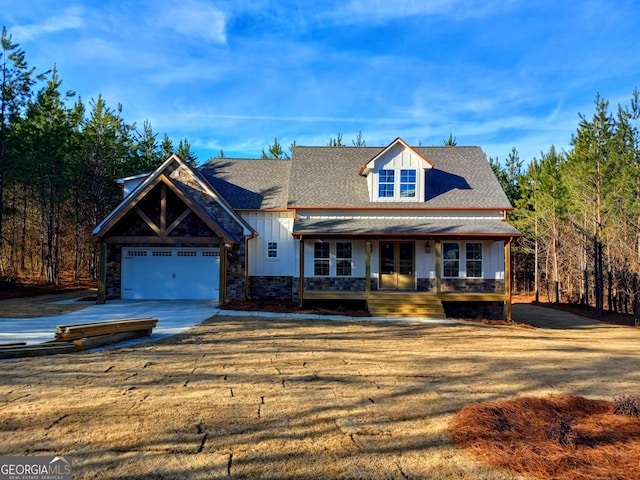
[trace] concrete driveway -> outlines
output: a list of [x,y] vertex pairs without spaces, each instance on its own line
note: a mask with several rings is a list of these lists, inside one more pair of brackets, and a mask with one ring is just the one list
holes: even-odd
[[[217,307],[217,302],[208,300],[114,300],[98,306],[94,301],[82,302],[75,298],[70,298],[56,303],[63,303],[77,305],[84,304],[85,308],[64,314],[26,318],[18,318],[0,317],[0,343],[25,342],[29,344],[39,343],[53,340],[57,325],[89,323],[111,320],[146,317],[157,318],[159,321],[151,336],[116,344],[120,346],[141,341],[155,340],[182,332],[216,315],[223,315],[227,317],[243,316],[264,317],[279,319],[340,320],[345,321],[362,319],[362,318],[339,315],[327,315],[222,310]],[[386,322],[452,323],[452,320],[444,319],[366,317],[368,321]]]
[[65,324],[88,323],[129,318],[151,317],[160,320],[154,330],[151,339],[157,339],[176,334],[200,323],[218,313],[217,302],[203,300],[177,301],[129,301],[110,301],[102,305],[97,305],[93,302],[88,302],[84,309],[61,315],[31,318],[0,318],[0,343],[23,342],[30,344],[53,340],[57,325]]

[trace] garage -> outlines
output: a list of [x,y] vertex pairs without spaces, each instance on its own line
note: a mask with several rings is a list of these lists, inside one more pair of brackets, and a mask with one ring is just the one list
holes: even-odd
[[122,249],[122,299],[201,299],[218,300],[219,296],[220,268],[220,248],[165,248],[130,247]]

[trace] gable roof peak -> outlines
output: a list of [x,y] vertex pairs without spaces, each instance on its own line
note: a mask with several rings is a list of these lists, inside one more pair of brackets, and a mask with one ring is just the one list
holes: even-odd
[[385,147],[372,158],[365,164],[361,167],[360,171],[360,175],[367,175],[376,162],[376,161],[394,148],[399,144],[403,149],[408,150],[424,161],[428,164],[429,168],[435,167],[435,164],[401,138],[402,137],[398,137],[390,143],[387,147]]

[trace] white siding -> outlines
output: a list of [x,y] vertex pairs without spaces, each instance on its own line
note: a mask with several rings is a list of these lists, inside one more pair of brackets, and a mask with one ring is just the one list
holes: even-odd
[[[352,273],[351,277],[365,277],[366,271],[366,264],[365,240],[352,240],[345,238],[334,240],[324,240],[322,241],[330,244],[330,268],[329,277],[336,277],[336,242],[352,242]],[[305,240],[305,253],[304,251],[305,262],[304,268],[305,272],[305,277],[314,277],[314,245],[315,241],[311,240]]]
[[428,241],[429,245],[429,253],[426,252],[426,248],[427,240],[420,240],[415,242],[415,246],[416,278],[435,278],[435,241],[432,240]]
[[[425,197],[425,171],[431,167],[423,158],[401,145],[397,145],[380,157],[376,162],[367,178],[370,200],[377,202],[393,202],[402,201],[417,202],[424,201]],[[400,169],[411,169],[416,170],[417,181],[416,188],[416,196],[409,198],[400,198],[399,188],[400,174]],[[378,197],[378,187],[379,171],[383,169],[390,170],[395,170],[395,197],[382,198]]]
[[[292,235],[294,217],[292,212],[246,212],[242,214],[243,219],[257,231],[257,236],[249,241],[249,276],[295,276],[298,264],[298,243]],[[269,258],[266,253],[270,242],[277,242],[277,258]]]
[[496,220],[503,221],[503,212],[494,210],[439,210],[417,211],[389,210],[385,211],[368,211],[366,212],[354,210],[351,211],[347,210],[340,211],[336,210],[323,210],[321,213],[308,210],[300,210],[297,212],[298,218],[305,218],[335,220],[360,219],[401,219],[444,220]]
[[[463,240],[442,240],[442,243],[458,243],[460,247],[460,274],[459,278],[466,278],[466,243],[482,243],[482,278],[489,279],[504,279],[504,242],[500,241],[486,240],[482,241],[471,239]],[[435,273],[435,265],[433,268]],[[434,278],[435,276],[429,278]]]
[[483,247],[487,253],[484,268],[484,274],[485,278],[494,279],[504,279],[505,268],[504,263],[504,241],[485,241]]
[[[486,240],[480,242],[483,246],[483,278],[490,279],[504,279],[504,242],[500,241]],[[415,270],[416,278],[436,278],[435,263],[435,240],[429,240],[429,252],[427,252],[426,240],[417,240],[415,244]],[[365,240],[353,240],[353,277],[365,277]],[[314,241],[308,239],[305,243],[305,277],[314,277]],[[371,274],[372,278],[379,278],[379,241],[372,241]],[[450,240],[450,242],[459,243],[461,250],[461,278],[465,272],[465,260],[464,255],[466,243],[477,243],[477,240],[470,239],[468,240]],[[350,241],[345,239],[343,240],[323,240],[331,244],[330,255],[330,277],[335,277],[335,241]]]

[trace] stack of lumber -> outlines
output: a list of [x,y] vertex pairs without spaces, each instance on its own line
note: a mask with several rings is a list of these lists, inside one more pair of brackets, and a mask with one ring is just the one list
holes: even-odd
[[157,325],[158,319],[145,317],[143,318],[137,318],[107,321],[92,323],[61,325],[56,326],[55,340],[60,341],[65,341],[70,342],[75,340],[106,335],[135,332],[139,336],[147,336],[151,334],[153,328]]
[[10,343],[0,344],[0,359],[20,358],[25,357],[40,356],[74,352],[78,350],[74,345],[67,342],[47,342],[38,344],[28,345],[23,342],[18,343]]
[[33,345],[21,343],[0,344],[0,359],[68,353],[107,345],[143,336],[150,336],[159,319],[145,317],[119,320],[114,320],[92,323],[61,325],[56,326],[55,340]]

